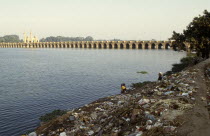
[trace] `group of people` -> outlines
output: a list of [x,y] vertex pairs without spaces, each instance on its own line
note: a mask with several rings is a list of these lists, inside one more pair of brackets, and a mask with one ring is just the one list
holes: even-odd
[[[125,83],[122,83],[121,86],[121,93],[126,93],[127,91],[127,89]],[[163,73],[161,72],[159,72],[158,77],[158,81],[161,81],[163,78]]]

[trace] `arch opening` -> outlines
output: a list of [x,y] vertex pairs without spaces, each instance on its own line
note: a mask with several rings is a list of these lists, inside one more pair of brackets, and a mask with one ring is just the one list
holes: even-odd
[[132,49],[136,49],[136,44],[133,43],[132,45]]
[[118,45],[116,43],[114,46],[114,49],[117,49],[118,47]]
[[80,45],[80,48],[82,48],[82,42]]
[[107,44],[104,44],[104,49],[107,49]]
[[145,44],[145,49],[148,49],[149,47],[148,43]]
[[84,44],[84,48],[87,48],[87,44]]
[[94,44],[94,48],[96,48],[96,44]]
[[112,49],[112,44],[110,42],[109,47],[109,49]]
[[76,42],[75,47],[76,48],[78,48],[78,44]]
[[165,49],[170,49],[170,45],[171,44],[167,43],[166,42]]
[[129,44],[127,42],[126,47],[126,49],[129,49]]
[[90,43],[88,48],[91,48],[91,44]]
[[99,43],[99,49],[103,48],[102,47],[101,43]]
[[151,48],[154,49],[155,49],[155,46],[157,46],[153,43]]
[[158,45],[158,49],[162,49],[163,45],[161,43],[159,44]]
[[138,49],[142,49],[142,44],[140,44],[142,43],[138,44]]
[[120,49],[124,49],[122,48],[124,47],[122,43],[120,45]]

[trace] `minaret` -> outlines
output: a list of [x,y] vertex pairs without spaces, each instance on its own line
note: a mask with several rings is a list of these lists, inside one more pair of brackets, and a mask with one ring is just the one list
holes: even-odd
[[32,32],[30,32],[30,42],[33,42],[33,39]]
[[23,33],[24,37],[23,40],[25,44],[26,42],[26,33],[25,32]]

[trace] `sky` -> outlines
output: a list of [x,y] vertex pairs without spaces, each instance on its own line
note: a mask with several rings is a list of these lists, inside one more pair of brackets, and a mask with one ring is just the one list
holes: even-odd
[[153,39],[158,40],[168,40],[171,36],[173,31],[182,32],[191,21],[195,17],[202,13],[206,9],[210,12],[210,0],[0,0],[0,36],[14,34],[19,35],[22,39],[24,31],[29,34],[31,32],[36,35],[39,39],[50,36],[58,36],[81,37],[91,36],[95,39],[104,39],[108,40],[110,39],[133,40],[149,40]]

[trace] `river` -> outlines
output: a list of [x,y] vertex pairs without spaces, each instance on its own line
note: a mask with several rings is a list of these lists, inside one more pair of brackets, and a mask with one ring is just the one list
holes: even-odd
[[[103,97],[120,93],[120,84],[124,82],[127,86],[133,83],[145,81],[149,80],[153,81],[157,80],[157,76],[159,72],[165,72],[171,69],[172,64],[180,62],[178,61],[187,54],[183,52],[177,52],[170,50],[130,50],[108,49],[48,49],[4,48],[0,48],[0,136],[18,136],[27,132],[32,131],[39,125],[39,117],[56,109],[71,109],[79,107]],[[139,74],[138,71],[147,71],[149,74]]]

